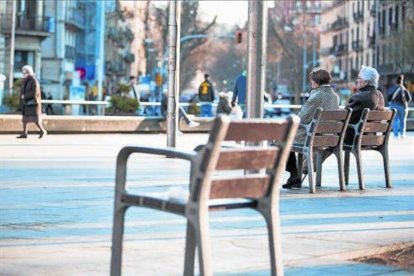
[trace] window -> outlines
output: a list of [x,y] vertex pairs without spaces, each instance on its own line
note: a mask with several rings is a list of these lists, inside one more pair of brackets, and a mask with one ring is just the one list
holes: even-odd
[[370,29],[370,25],[368,22],[367,27],[367,38],[370,38],[370,32],[371,34]]
[[384,44],[382,47],[382,64],[385,64],[386,63],[386,59],[385,61],[386,57],[386,48]]
[[369,54],[366,54],[366,60],[365,61],[367,66],[372,66],[369,62]]
[[406,16],[406,7],[404,3],[402,7],[401,18],[402,24],[404,24]]
[[15,51],[14,64],[14,69],[15,73],[16,71],[20,72],[21,68],[25,65],[31,65],[34,69],[34,52],[32,51],[21,51],[17,50]]
[[399,14],[399,8],[397,5],[395,8],[395,21],[394,21],[396,25],[397,29],[398,28]]
[[388,19],[388,24],[391,25],[393,21],[393,8],[391,8],[393,7],[389,8]]

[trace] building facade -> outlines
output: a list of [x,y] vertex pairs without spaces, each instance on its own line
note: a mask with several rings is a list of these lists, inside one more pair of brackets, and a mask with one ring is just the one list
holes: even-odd
[[383,87],[389,85],[398,74],[405,73],[409,79],[413,77],[413,55],[412,50],[414,46],[413,26],[413,1],[353,0],[351,1],[332,1],[330,6],[323,10],[321,18],[321,25],[322,31],[320,37],[321,44],[320,53],[322,66],[330,70],[339,88],[355,89],[354,81],[362,65],[376,67],[381,76],[380,83]]
[[[16,83],[15,88],[19,88],[19,80],[23,78],[21,71],[22,67],[27,64],[32,66],[37,77],[40,77],[42,70],[42,56],[41,45],[43,41],[49,37],[54,25],[53,18],[46,16],[44,12],[44,5],[45,1],[41,0],[37,1],[25,0],[6,0],[0,2],[0,73],[7,77],[5,86],[6,94],[10,94],[7,83],[10,78]],[[15,41],[13,47],[11,42],[13,21],[15,22]],[[10,61],[12,48],[14,48],[14,58],[13,62]],[[10,65],[14,63],[11,77],[10,75]],[[15,4],[15,18],[13,19],[13,4]],[[0,95],[2,98],[5,95]]]

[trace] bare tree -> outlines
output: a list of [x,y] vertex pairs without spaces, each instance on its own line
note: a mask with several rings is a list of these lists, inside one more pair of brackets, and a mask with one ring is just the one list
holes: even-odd
[[[215,16],[211,22],[205,22],[199,18],[199,5],[198,0],[192,1],[182,1],[181,4],[181,39],[189,35],[202,34],[206,35],[216,23],[216,18]],[[169,5],[164,6],[152,6],[151,11],[151,15],[148,20],[148,26],[152,27],[151,33],[155,42],[154,45],[159,50],[159,59],[164,58],[167,50],[168,32],[168,11]],[[199,63],[202,62],[202,56],[198,56],[197,58],[191,58],[198,48],[206,43],[209,40],[205,38],[197,38],[193,39],[185,40],[181,45],[180,61],[181,69],[185,68],[184,72],[180,77],[180,87],[186,87],[192,79],[194,75],[193,73],[197,70]],[[193,68],[193,72],[188,72],[187,69],[192,70],[189,68]]]

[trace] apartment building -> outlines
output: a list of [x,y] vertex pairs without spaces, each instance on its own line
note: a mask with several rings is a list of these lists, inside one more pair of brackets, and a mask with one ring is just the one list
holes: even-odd
[[[24,78],[21,72],[21,67],[27,64],[32,66],[37,76],[41,76],[42,66],[42,58],[41,45],[43,41],[49,37],[54,27],[54,23],[53,18],[44,15],[44,0],[35,1],[29,0],[5,0],[0,2],[0,73],[7,77],[5,88],[8,88],[7,83],[11,77],[14,81]],[[10,68],[12,27],[13,20],[15,23],[14,63],[12,73],[10,77]],[[13,19],[13,5],[15,5],[15,18]],[[6,94],[10,93],[6,90]]]
[[384,76],[383,80],[384,84],[389,84],[395,79],[398,74],[404,73],[407,81],[414,83],[414,1],[380,1],[377,12],[378,37],[376,46],[378,70],[381,75]]
[[105,30],[105,24],[102,24],[101,15],[107,1],[66,0],[64,1],[45,1],[45,14],[54,18],[56,23],[54,31],[50,37],[43,42],[42,47],[43,59],[42,82],[44,91],[55,99],[71,99],[70,90],[73,86],[82,88],[86,97],[88,86],[96,85],[100,69],[103,76],[103,58],[100,57],[102,49],[100,43],[103,43],[101,36]]
[[330,6],[323,10],[321,17],[321,26],[320,45],[321,65],[330,70],[338,87],[355,88],[354,81],[362,65],[372,66],[377,68],[381,76],[381,85],[387,86],[397,74],[405,73],[409,79],[413,77],[413,55],[410,51],[414,45],[413,38],[413,1],[407,1],[354,0],[350,1],[339,1],[332,1]]

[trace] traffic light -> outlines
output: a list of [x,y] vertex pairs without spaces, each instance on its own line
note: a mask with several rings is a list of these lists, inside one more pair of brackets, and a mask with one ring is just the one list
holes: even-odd
[[242,43],[242,31],[241,33],[240,31],[236,33],[236,40],[238,44]]

